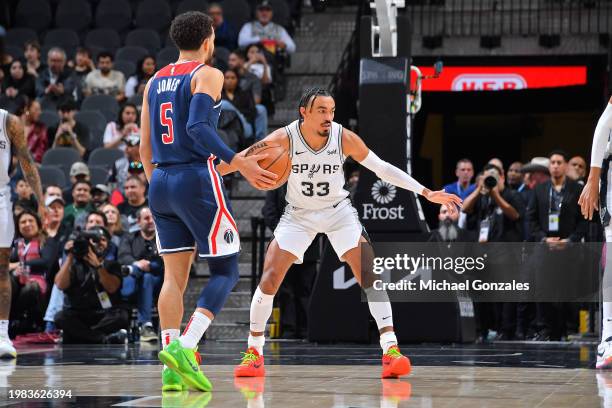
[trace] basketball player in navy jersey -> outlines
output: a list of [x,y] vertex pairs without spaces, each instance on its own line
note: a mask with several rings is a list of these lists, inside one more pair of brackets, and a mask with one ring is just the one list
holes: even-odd
[[[196,346],[213,319],[220,310],[238,278],[238,253],[240,246],[239,236],[221,178],[215,167],[220,159],[232,165],[256,188],[265,188],[273,184],[277,176],[260,168],[256,162],[267,155],[244,156],[235,154],[218,136],[216,127],[220,112],[220,98],[224,77],[220,71],[205,64],[213,56],[214,36],[211,17],[199,12],[189,12],[177,16],[171,24],[170,35],[180,52],[178,61],[159,70],[146,86],[142,109],[140,153],[149,185],[149,201],[157,229],[159,251],[164,260],[165,268],[164,282],[159,296],[158,307],[164,349],[158,354],[165,367],[162,373],[162,391],[181,391],[189,387],[208,392],[213,388],[200,369]],[[208,259],[211,278],[199,297],[196,309],[183,333],[179,337],[179,329],[183,314],[183,294],[186,287],[191,263],[196,250],[199,256]]]

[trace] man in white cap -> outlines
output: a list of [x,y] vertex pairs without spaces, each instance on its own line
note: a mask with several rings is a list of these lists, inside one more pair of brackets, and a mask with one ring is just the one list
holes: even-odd
[[72,204],[73,200],[72,195],[72,186],[78,181],[83,181],[90,182],[90,172],[88,166],[83,162],[75,162],[71,167],[69,172],[70,182],[70,186],[64,189],[63,190],[63,195],[64,201],[68,204]]

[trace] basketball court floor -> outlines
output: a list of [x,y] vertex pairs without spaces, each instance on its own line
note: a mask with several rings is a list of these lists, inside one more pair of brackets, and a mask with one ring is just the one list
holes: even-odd
[[[249,408],[294,407],[338,408],[443,407],[612,407],[612,375],[594,370],[595,351],[592,345],[498,343],[494,345],[439,346],[435,345],[403,346],[401,350],[412,358],[413,373],[403,380],[380,380],[379,348],[374,345],[326,345],[295,342],[270,342],[266,346],[267,376],[265,380],[251,379],[234,380],[232,370],[244,348],[242,342],[209,342],[201,347],[204,370],[215,386],[212,393],[189,392],[160,395],[160,365],[156,357],[157,345],[103,346],[31,346],[21,349],[17,362],[2,362],[0,366],[0,406],[31,407],[245,407]],[[70,391],[72,398],[38,399],[16,398],[31,390]]]

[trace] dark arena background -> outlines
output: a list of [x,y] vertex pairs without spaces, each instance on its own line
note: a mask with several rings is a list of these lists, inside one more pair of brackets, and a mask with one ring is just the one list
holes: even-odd
[[[0,407],[329,407],[337,408],[456,407],[612,407],[612,372],[595,369],[601,329],[603,297],[598,286],[603,269],[604,230],[597,217],[583,222],[576,201],[588,177],[593,133],[612,91],[612,0],[277,0],[0,0],[0,107],[20,118],[45,191],[44,203],[38,203],[15,159],[10,169],[10,193],[16,228],[9,267],[12,295],[8,332],[18,356],[0,360]],[[266,377],[234,377],[234,366],[240,363],[249,333],[251,299],[263,272],[264,254],[285,206],[286,186],[269,192],[257,190],[236,172],[223,178],[241,240],[238,283],[200,342],[201,368],[213,384],[213,392],[161,392],[160,333],[157,299],[165,272],[153,238],[140,238],[154,226],[142,209],[148,205],[143,167],[138,150],[144,86],[157,70],[177,61],[179,53],[168,33],[173,17],[194,9],[213,17],[216,39],[212,65],[225,73],[223,109],[217,129],[228,146],[238,152],[298,118],[298,101],[307,88],[327,88],[335,98],[335,121],[358,134],[379,157],[418,179],[426,188],[456,193],[467,203],[472,188],[481,189],[488,204],[452,217],[423,197],[389,184],[350,158],[344,165],[347,191],[373,246],[401,248],[417,243],[441,253],[459,243],[480,252],[479,242],[502,242],[508,250],[487,252],[493,265],[506,265],[508,281],[529,277],[553,294],[546,297],[485,298],[469,289],[448,289],[443,297],[392,296],[394,329],[403,354],[411,359],[412,373],[399,379],[381,379],[379,334],[366,300],[348,265],[340,261],[326,237],[319,234],[300,264],[292,265],[278,293],[266,331]],[[56,279],[66,255],[65,244],[97,217],[111,237],[115,260],[122,266],[122,283],[105,323],[91,320],[108,308],[87,308],[82,319],[65,317],[75,294],[61,293]],[[536,235],[542,218],[550,230],[554,214],[562,218],[571,209],[577,214],[567,236],[575,236],[576,256],[538,255],[541,241],[555,234]],[[579,189],[571,200],[564,196],[558,215],[551,206],[539,217],[536,188],[552,176]],[[201,292],[211,278],[206,260],[194,261],[184,299],[183,330]],[[268,13],[285,37],[254,36],[251,25]],[[434,278],[462,282],[455,269],[438,275],[424,267],[416,272],[421,281]],[[493,189],[503,190],[510,209],[489,198]],[[22,226],[25,211],[35,221],[38,205],[44,206],[44,219]],[[593,284],[587,294],[567,294],[586,280]],[[489,177],[506,187],[481,187]],[[489,225],[494,213],[503,219],[503,227]]]

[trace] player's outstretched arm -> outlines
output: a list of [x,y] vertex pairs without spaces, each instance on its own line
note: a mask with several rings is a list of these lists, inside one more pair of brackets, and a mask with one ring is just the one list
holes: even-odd
[[596,126],[593,139],[591,155],[591,164],[588,179],[583,189],[578,202],[581,207],[581,213],[586,219],[591,220],[594,212],[599,205],[599,181],[601,173],[601,169],[603,162],[609,135],[612,130],[612,99],[610,99]]
[[12,145],[15,149],[17,158],[20,164],[24,176],[34,193],[38,202],[39,210],[39,214],[44,220],[44,206],[42,188],[39,174],[35,163],[29,151],[23,125],[20,119],[16,115],[9,114],[7,118],[7,131]]
[[[254,146],[258,146],[262,143],[274,143],[279,144],[287,150],[289,149],[289,141],[288,136],[284,128],[279,128],[274,131],[261,140],[245,149],[237,154],[245,157],[247,152]],[[223,161],[218,165],[216,167],[219,173],[223,176],[230,173],[234,172],[239,170],[237,168]],[[267,157],[267,153],[257,155],[259,158],[256,160],[261,160]]]
[[422,195],[430,201],[436,203],[446,206],[451,213],[457,211],[457,206],[461,206],[461,199],[455,195],[447,193],[443,191],[432,191],[426,188],[415,179],[400,169],[381,159],[372,151],[368,148],[360,137],[350,130],[343,129],[342,140],[343,153],[347,156],[350,156],[364,166],[372,171],[383,180],[396,186]]
[[230,164],[240,172],[250,184],[256,188],[265,189],[275,184],[276,175],[259,167],[257,160],[261,160],[262,157],[256,156],[245,157],[237,154],[224,143],[217,133],[207,114],[220,96],[224,80],[223,72],[208,66],[197,71],[192,82],[193,96],[190,105],[187,126],[187,132],[196,146],[200,145],[225,162]]
[[141,161],[144,169],[147,180],[150,182],[153,170],[152,157],[152,151],[150,135],[150,121],[148,101],[148,92],[151,80],[150,79],[145,88],[143,95],[143,101],[141,111],[140,131],[141,137],[140,146],[139,148]]

